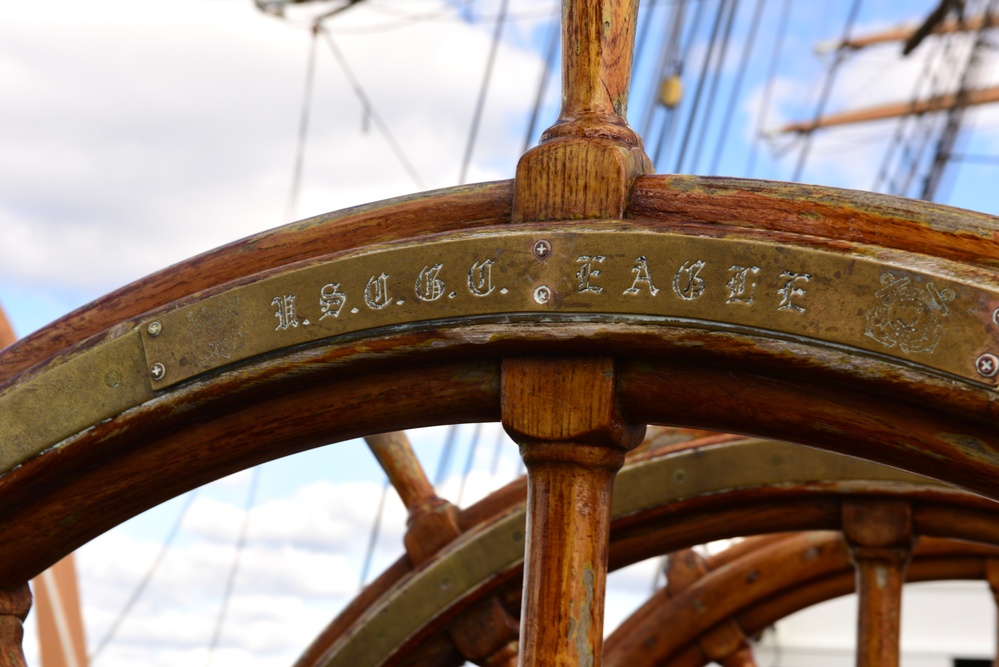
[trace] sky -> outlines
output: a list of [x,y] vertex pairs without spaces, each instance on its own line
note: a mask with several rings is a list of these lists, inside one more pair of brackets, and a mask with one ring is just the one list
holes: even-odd
[[[290,8],[285,19],[264,14],[249,0],[36,0],[6,4],[0,27],[0,301],[21,336],[122,285],[208,249],[296,219],[361,203],[458,184],[499,7],[498,1],[368,0],[325,23],[368,102],[367,109],[325,38],[315,43],[315,69],[297,196],[291,197],[310,53],[309,17],[337,2]],[[233,595],[211,666],[286,664],[356,591],[383,479],[361,441],[335,445],[234,475],[201,490],[193,500],[178,498],[92,542],[78,556],[90,648],[98,646],[183,512],[176,540],[126,620],[94,663],[103,667],[131,664],[172,665],[206,662],[251,484],[257,484]],[[741,0],[724,59],[708,43],[719,0],[704,0],[705,11],[695,29],[696,2],[685,9],[681,46],[685,94],[671,131],[666,111],[649,103],[675,2],[643,3],[642,22],[651,25],[637,59],[629,120],[643,135],[659,170],[790,180],[804,142],[799,138],[758,133],[814,116],[834,54],[815,54],[814,45],[842,35],[851,2],[793,1],[785,33],[779,31],[784,0],[767,0],[741,87],[735,88],[756,2]],[[543,90],[539,124],[528,134],[554,12],[552,0],[511,0],[466,181],[511,179],[526,139],[532,143],[557,114],[558,76]],[[897,43],[850,54],[840,65],[826,106],[830,112],[908,98],[945,47],[931,43],[903,61]],[[465,505],[519,473],[516,447],[488,425],[471,459],[474,426],[461,427],[450,469],[437,471],[445,428],[410,434],[442,496],[457,499],[465,468],[471,471],[461,504]],[[895,125],[888,122],[816,133],[799,181],[871,190]],[[952,205],[999,214],[992,190],[999,167],[984,161],[953,166],[938,199]],[[863,2],[850,34],[862,34],[923,17],[936,3],[932,0]],[[999,155],[999,114],[992,108],[969,111],[957,150],[982,159]],[[619,620],[650,589],[655,563],[617,575],[608,617]],[[390,493],[371,573],[377,573],[400,554],[405,512]],[[700,66],[709,51],[722,63],[713,105],[710,76],[697,97]],[[979,84],[996,83],[993,58],[983,60]],[[968,42],[955,39],[948,56],[959,62]],[[771,88],[770,65],[777,43],[784,43]],[[686,129],[695,97],[699,100],[698,122]],[[689,145],[683,162],[677,158],[685,135]]]

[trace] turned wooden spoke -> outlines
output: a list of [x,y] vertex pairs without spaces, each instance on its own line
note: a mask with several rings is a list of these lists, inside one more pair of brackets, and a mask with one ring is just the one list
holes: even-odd
[[843,504],[843,532],[856,566],[859,611],[858,615],[857,654],[856,664],[860,667],[896,667],[899,663],[899,646],[902,586],[915,541],[911,506],[907,502],[891,500],[849,501]]
[[613,360],[606,358],[507,359],[503,363],[501,388],[503,425],[518,444],[528,471],[527,530],[521,627],[521,666],[573,665],[600,666],[602,656],[603,614],[608,553],[610,513],[614,476],[623,463],[626,450],[640,444],[645,428],[628,425],[618,415]]
[[607,665],[626,667],[642,664],[665,664],[677,654],[687,641],[700,636],[730,618],[751,600],[766,597],[787,587],[804,583],[825,572],[832,565],[846,566],[848,553],[838,535],[826,533],[832,539],[818,540],[814,533],[761,542],[759,547],[741,558],[738,567],[726,566],[708,571],[700,578],[691,580],[672,597],[657,596],[650,600],[608,638],[605,659]]
[[28,584],[24,583],[21,587],[6,589],[0,589],[0,667],[26,667],[22,646],[23,634],[23,622],[30,610],[32,599]]
[[[528,473],[528,504],[523,606],[521,614],[520,665],[601,665],[602,658],[603,612],[608,552],[610,507],[614,476],[623,463],[625,452],[641,443],[644,428],[626,424],[618,415],[614,361],[609,358],[505,359],[501,373],[501,413],[504,426],[520,447]],[[564,0],[562,18],[562,106],[558,121],[542,135],[542,144],[523,156],[517,166],[512,222],[591,218],[624,218],[634,178],[653,169],[639,139],[625,121],[637,16],[637,0],[609,0],[599,3]],[[535,253],[542,266],[551,249]],[[551,288],[541,283],[535,289],[551,296]]]
[[437,496],[404,432],[392,432],[366,437],[366,441],[408,510],[408,529],[404,539],[407,553],[414,566],[422,563],[444,546],[459,536],[461,532],[457,520],[457,508],[449,502]]
[[[365,437],[366,442],[397,491],[409,513],[404,543],[411,563],[416,566],[432,558],[438,551],[461,535],[458,509],[451,503],[437,496],[405,433],[399,431]],[[448,627],[448,632],[455,647],[465,659],[487,667],[512,667],[517,661],[518,623],[504,608],[496,596],[491,596],[474,604]]]
[[[729,610],[730,615],[747,634],[755,634],[796,612],[821,602],[854,592],[856,584],[856,576],[841,535],[830,530],[781,535],[778,540],[759,541],[757,550],[743,548],[747,541],[705,560],[707,574],[690,584],[689,595],[706,603],[701,615],[709,617],[688,629],[678,627],[676,621],[683,612],[682,597],[657,596],[623,623],[608,642],[607,664],[619,660],[614,651],[615,639],[640,624],[647,623],[653,628],[658,624],[660,634],[666,635],[674,647],[667,659],[633,655],[628,660],[614,663],[640,667],[656,664],[665,667],[701,667],[712,661],[703,651],[703,640],[714,632],[715,609],[708,606],[722,594],[727,604],[736,603]],[[998,553],[996,547],[959,540],[922,538],[913,554],[912,564],[907,573],[907,581],[931,581],[951,579],[974,579],[986,576],[987,563]],[[797,553],[796,559],[811,563],[809,578],[802,579],[791,567],[781,570],[766,566],[773,557],[788,562],[782,553]],[[744,581],[748,590],[735,601],[729,594],[734,582]],[[765,571],[767,580],[763,586],[756,585]]]

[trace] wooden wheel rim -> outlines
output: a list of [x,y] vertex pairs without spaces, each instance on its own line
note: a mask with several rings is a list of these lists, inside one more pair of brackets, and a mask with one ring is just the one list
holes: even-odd
[[[996,504],[915,476],[852,459],[777,442],[746,440],[678,451],[634,463],[621,471],[612,516],[610,566],[612,570],[664,553],[714,540],[761,533],[807,530],[837,530],[840,525],[840,502],[849,497],[906,498],[919,507],[913,516],[919,534],[999,546],[999,533],[994,526]],[[524,506],[515,504],[508,511],[495,513],[487,524],[475,526],[420,569],[398,579],[362,613],[353,609],[349,626],[337,619],[304,654],[295,667],[404,664],[407,653],[447,624],[462,609],[502,587],[518,588],[523,558]],[[707,629],[718,613],[695,614],[691,632]],[[677,641],[681,644],[694,638],[682,634]],[[511,500],[522,502],[524,496],[508,494]],[[387,576],[399,577],[401,572],[393,568]],[[795,513],[785,510],[793,502]]]
[[[156,393],[142,388],[137,399],[74,428],[78,433],[36,445],[42,452],[0,478],[1,518],[8,538],[0,581],[9,586],[38,572],[86,540],[150,506],[216,477],[302,449],[374,432],[448,422],[498,420],[499,359],[515,354],[599,352],[616,356],[620,379],[618,393],[628,419],[639,422],[694,426],[788,440],[862,456],[940,478],[987,495],[996,493],[996,440],[991,408],[995,393],[989,385],[941,375],[897,360],[803,340],[776,339],[758,331],[705,329],[603,317],[552,322],[531,314],[520,318],[458,319],[416,326],[373,330],[344,341],[326,340],[284,349],[206,374]],[[7,378],[5,397],[57,375],[65,366],[102,350],[129,348],[158,311],[139,317],[132,307],[95,308],[78,315],[82,340],[64,337],[77,324],[72,317],[8,350],[12,368],[35,368]],[[838,211],[851,204],[854,218],[881,222],[929,238],[922,250],[938,250],[952,240],[943,262],[955,262],[969,234],[982,238],[996,225],[990,218],[936,206],[920,211],[896,199],[812,187],[789,206],[800,208],[833,201]],[[709,196],[688,205],[672,178],[648,177],[637,184],[631,203],[644,214],[634,223],[697,237],[706,233],[703,223],[680,224],[666,206],[690,209],[689,218],[704,218]],[[843,228],[837,220],[826,227],[827,239],[772,230],[789,223],[779,212],[764,223],[726,223],[729,232],[770,240],[784,247],[821,246],[844,248],[831,234]],[[179,286],[203,290],[203,257],[174,268]],[[757,204],[789,196],[784,185],[752,183]],[[379,207],[383,225],[413,214],[409,200]],[[947,265],[983,280],[992,245],[985,243],[976,264]],[[484,186],[489,211],[503,210],[509,188]],[[890,239],[882,243],[918,266],[931,260]],[[33,407],[25,421],[41,428],[53,420],[53,411]],[[130,371],[147,383],[142,354],[133,346]],[[168,294],[183,304],[204,298],[178,289]],[[370,408],[391,395],[392,414]],[[100,366],[90,379],[96,385],[109,378]],[[259,237],[244,244],[249,252],[267,242]],[[88,338],[98,319],[105,332]],[[468,188],[441,196],[468,197]],[[546,228],[565,230],[570,223],[553,223]],[[126,298],[113,294],[105,303],[116,304]],[[301,268],[293,263],[270,274]],[[159,312],[173,308],[173,301],[161,304]],[[728,219],[715,209],[715,220]]]

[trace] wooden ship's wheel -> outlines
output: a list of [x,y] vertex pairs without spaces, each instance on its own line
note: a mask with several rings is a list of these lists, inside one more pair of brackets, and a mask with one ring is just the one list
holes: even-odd
[[[639,140],[624,120],[634,32],[634,2],[565,2],[563,14],[563,105],[559,120],[520,161],[514,181],[454,188],[321,216],[219,248],[124,288],[35,333],[0,354],[0,640],[4,664],[21,664],[20,623],[30,604],[26,581],[84,542],[137,513],[205,482],[276,457],[353,437],[434,424],[500,420],[519,445],[527,468],[526,530],[505,533],[525,554],[520,631],[507,627],[509,611],[487,596],[469,626],[496,629],[493,664],[554,665],[600,665],[612,485],[627,452],[640,443],[646,424],[677,425],[779,439],[885,463],[999,500],[999,447],[994,410],[999,363],[999,221],[988,216],[897,198],[791,184],[653,174]],[[396,479],[412,513],[407,549],[412,562],[424,563],[463,531],[458,514],[420,485],[418,476],[399,474]],[[871,550],[897,551],[905,533],[860,522]],[[490,582],[502,579],[491,544],[471,559]],[[892,652],[873,640],[859,652],[860,664],[890,664]],[[794,522],[805,509],[779,505],[792,524],[765,530],[816,528]],[[446,617],[462,608],[419,598]],[[384,450],[386,469],[408,462]],[[410,656],[416,650],[409,635],[400,644]],[[437,590],[456,587],[445,576]],[[361,628],[380,627],[373,616]]]

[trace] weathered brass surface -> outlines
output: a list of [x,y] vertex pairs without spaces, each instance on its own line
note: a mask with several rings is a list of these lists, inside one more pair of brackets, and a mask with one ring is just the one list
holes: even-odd
[[[783,483],[800,484],[823,481],[856,481],[859,488],[886,493],[948,488],[932,480],[857,459],[785,443],[749,440],[676,453],[623,468],[615,483],[612,517],[616,518],[686,498],[739,488],[749,488]],[[522,507],[495,523],[456,541],[428,567],[415,572],[361,618],[350,632],[323,657],[322,667],[372,667],[382,664],[401,644],[462,597],[523,560],[524,511]]]
[[0,471],[6,471],[39,452],[41,448],[55,444],[67,437],[153,397],[154,393],[149,386],[139,332],[131,331],[86,351],[66,363],[59,364],[21,386],[17,386],[0,396]]
[[833,252],[810,247],[770,244],[738,237],[712,238],[639,230],[611,222],[556,232],[519,228],[441,237],[429,242],[392,245],[307,266],[243,285],[156,317],[141,326],[58,363],[31,381],[10,386],[0,397],[0,472],[80,431],[154,397],[154,392],[226,365],[294,345],[389,327],[477,318],[481,321],[520,319],[662,322],[708,329],[737,329],[758,335],[810,340],[894,358],[934,371],[993,386],[997,379],[980,373],[981,360],[999,352],[994,312],[999,305],[999,287],[991,273],[970,274],[949,262],[903,253],[853,246]]
[[992,318],[999,301],[999,284],[962,278],[944,262],[898,253],[859,249],[831,252],[810,247],[772,244],[735,237],[713,238],[629,229],[614,223],[562,232],[504,231],[456,236],[417,244],[399,245],[332,260],[241,286],[159,317],[160,331],[155,337],[142,327],[148,368],[161,363],[165,372],[150,382],[158,390],[224,365],[289,346],[381,327],[477,316],[547,316],[553,319],[610,316],[646,321],[668,320],[705,328],[737,327],[768,335],[811,339],[885,355],[978,382],[996,384],[975,367],[983,353],[999,351],[999,327]]

